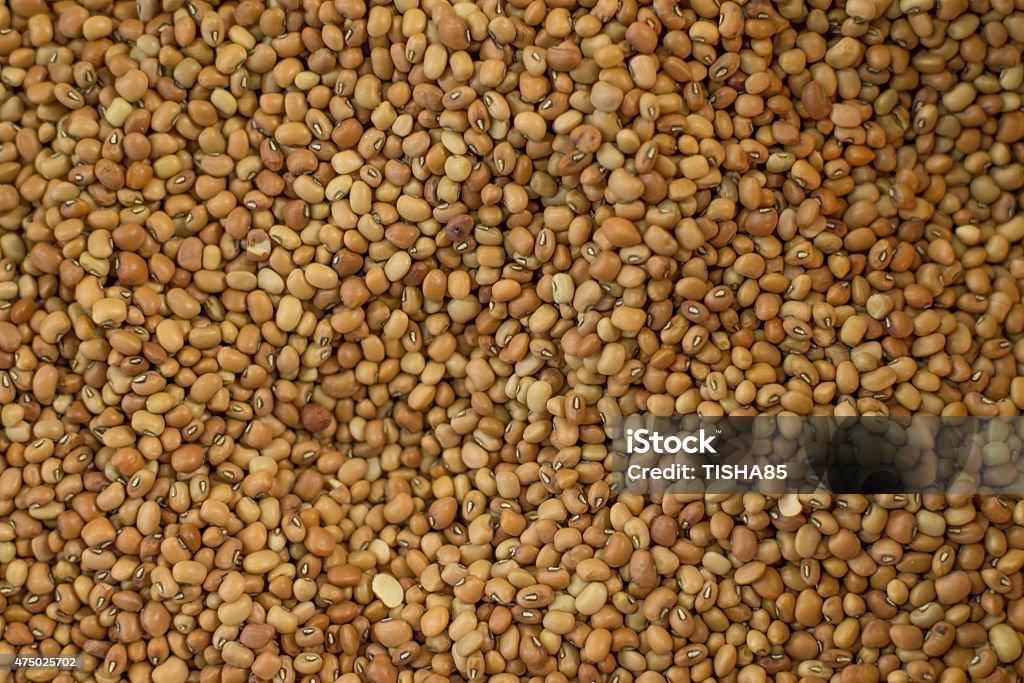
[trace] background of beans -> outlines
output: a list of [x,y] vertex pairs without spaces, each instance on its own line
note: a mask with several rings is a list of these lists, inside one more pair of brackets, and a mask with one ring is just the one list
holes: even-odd
[[251,681],[730,683],[1009,683],[1024,674],[1024,504],[988,496],[719,496],[693,500],[616,495],[607,487],[605,418],[633,414],[1016,414],[1024,405],[1022,154],[1024,9],[1020,0],[688,0],[329,1],[9,0],[0,11],[0,651],[86,653],[84,673],[20,672],[14,680]]

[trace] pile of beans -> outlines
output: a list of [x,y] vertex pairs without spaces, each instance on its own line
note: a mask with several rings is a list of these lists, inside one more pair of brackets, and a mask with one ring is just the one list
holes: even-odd
[[57,0],[7,0],[0,16],[0,653],[83,653],[82,672],[20,672],[16,680],[149,682],[596,683],[1012,683],[1024,674],[1024,503],[987,495],[632,496],[608,487],[606,424],[624,414],[1016,415],[1024,406],[1024,213],[1024,7],[1020,0],[394,0]]

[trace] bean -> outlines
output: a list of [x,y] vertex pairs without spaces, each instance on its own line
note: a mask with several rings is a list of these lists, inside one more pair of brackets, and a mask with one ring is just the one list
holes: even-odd
[[[113,5],[14,0],[0,14],[0,599],[4,641],[20,652],[82,654],[82,675],[137,680],[246,679],[584,681],[832,679],[845,683],[1003,677],[1021,661],[1019,449],[1024,430],[998,420],[963,436],[956,470],[932,452],[946,444],[928,424],[971,426],[963,417],[1015,417],[1024,406],[1024,358],[1021,61],[1024,20],[1009,1],[810,2],[462,3],[271,3],[249,0],[218,8],[146,1]],[[624,486],[615,434],[623,418],[779,416],[795,418],[745,444],[740,457],[789,465],[791,480],[763,480],[755,490],[703,475],[685,495]],[[877,445],[856,454],[829,447],[868,481],[821,483],[800,418],[844,417]],[[916,489],[866,495],[895,473]]]

